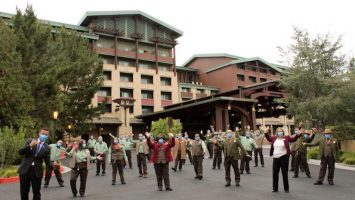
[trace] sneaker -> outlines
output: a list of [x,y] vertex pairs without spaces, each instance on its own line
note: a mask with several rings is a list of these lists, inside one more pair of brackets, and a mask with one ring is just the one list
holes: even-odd
[[196,176],[195,179],[199,179],[199,176]]

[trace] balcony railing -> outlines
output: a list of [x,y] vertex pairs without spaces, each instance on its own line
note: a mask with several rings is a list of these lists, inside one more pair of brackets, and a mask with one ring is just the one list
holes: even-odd
[[136,58],[136,52],[132,51],[127,51],[118,49],[116,50],[117,56],[132,58]]
[[196,93],[196,98],[200,98],[207,97],[207,94],[200,93]]
[[181,92],[181,97],[184,98],[193,98],[193,94],[190,92]]
[[100,103],[104,102],[105,100],[106,97],[108,99],[107,103],[112,103],[112,97],[110,96],[97,96],[97,102]]
[[96,50],[96,51],[98,54],[109,55],[115,55],[114,53],[114,49],[112,48],[101,47],[97,47]]
[[172,100],[161,100],[161,107],[163,107],[168,106],[172,104]]
[[142,106],[154,106],[154,99],[141,99],[141,102]]

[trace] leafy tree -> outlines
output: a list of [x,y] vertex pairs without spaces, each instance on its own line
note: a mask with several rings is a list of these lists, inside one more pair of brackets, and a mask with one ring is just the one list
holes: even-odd
[[0,128],[0,162],[1,168],[5,167],[6,166],[18,164],[20,163],[22,157],[18,154],[18,149],[23,146],[23,144],[25,140],[26,135],[26,131],[24,128],[20,128],[17,132],[15,129],[7,127],[3,127],[5,128]]
[[169,118],[166,118],[162,119],[162,118],[157,121],[154,121],[152,122],[151,131],[153,133],[153,137],[156,138],[159,134],[163,134],[165,136],[163,137],[168,137],[168,133],[172,133],[175,135],[179,133],[181,133],[182,128],[182,124],[181,123],[179,120],[171,120],[172,123],[170,125],[169,122]]

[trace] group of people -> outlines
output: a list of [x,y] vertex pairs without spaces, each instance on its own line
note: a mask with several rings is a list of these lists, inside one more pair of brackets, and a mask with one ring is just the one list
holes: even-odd
[[[240,187],[241,174],[245,173],[250,174],[250,162],[254,151],[254,167],[258,167],[259,157],[262,168],[264,166],[263,147],[265,138],[271,144],[270,155],[273,159],[272,164],[273,192],[278,192],[279,173],[281,169],[285,193],[289,193],[288,175],[290,155],[292,159],[291,167],[294,172],[294,178],[298,178],[300,167],[304,170],[309,179],[311,176],[307,162],[307,147],[319,146],[321,161],[320,173],[315,185],[322,185],[328,165],[328,181],[330,185],[334,184],[334,173],[335,163],[339,157],[339,150],[336,139],[332,138],[332,131],[327,129],[316,139],[317,129],[306,130],[302,127],[296,127],[294,135],[285,135],[283,128],[278,128],[273,136],[268,128],[253,131],[248,127],[241,131],[238,127],[234,131],[216,132],[212,126],[206,135],[195,134],[193,139],[190,139],[187,133],[174,135],[170,133],[167,138],[161,133],[154,139],[149,132],[138,135],[138,140],[134,141],[130,135],[120,138],[114,137],[109,147],[100,135],[97,141],[91,136],[88,141],[83,140],[63,148],[63,141],[59,140],[54,144],[46,145],[49,131],[45,128],[40,129],[37,138],[27,140],[19,152],[24,158],[19,170],[21,199],[28,199],[31,184],[33,192],[33,199],[41,199],[40,191],[43,174],[43,167],[41,163],[45,162],[46,168],[44,188],[48,187],[53,170],[60,186],[64,188],[64,182],[60,170],[60,159],[63,155],[70,158],[70,166],[71,170],[70,183],[73,196],[84,196],[90,162],[96,162],[96,175],[105,175],[107,161],[112,167],[112,185],[116,184],[117,171],[119,173],[121,184],[126,184],[123,169],[127,166],[132,169],[132,149],[135,145],[139,177],[148,178],[147,165],[147,156],[154,167],[159,192],[163,190],[163,182],[166,191],[172,191],[169,174],[169,162],[176,161],[171,169],[176,172],[181,171],[187,157],[193,166],[197,180],[203,180],[203,158],[213,158],[212,169],[221,169],[223,154],[224,162],[226,187],[231,186],[231,166],[234,170],[235,186]],[[80,187],[78,192],[75,184],[80,176]]]

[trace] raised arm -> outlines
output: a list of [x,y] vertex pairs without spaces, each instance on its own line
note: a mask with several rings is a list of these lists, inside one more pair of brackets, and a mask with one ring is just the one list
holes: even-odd
[[36,143],[31,140],[33,139],[28,139],[25,143],[23,147],[19,149],[19,153],[20,155],[24,155],[30,153],[31,153],[32,149],[30,148],[32,148],[32,144]]

